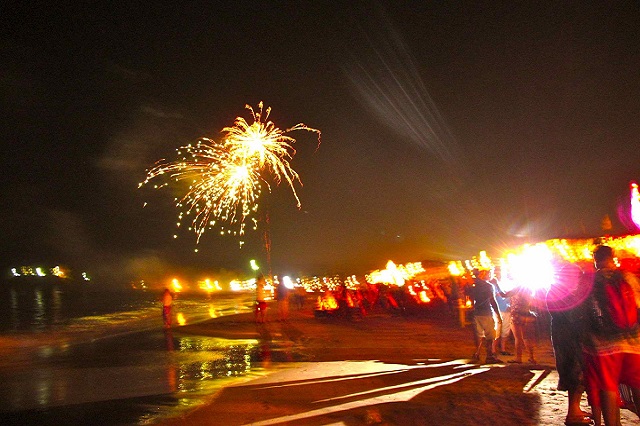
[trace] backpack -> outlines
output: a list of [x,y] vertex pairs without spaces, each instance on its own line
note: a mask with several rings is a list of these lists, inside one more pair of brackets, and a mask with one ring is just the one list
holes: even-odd
[[638,310],[633,289],[620,271],[616,271],[611,274],[604,274],[596,279],[597,284],[601,284],[600,302],[597,308],[600,324],[607,328],[619,331],[627,331],[635,328],[638,324]]

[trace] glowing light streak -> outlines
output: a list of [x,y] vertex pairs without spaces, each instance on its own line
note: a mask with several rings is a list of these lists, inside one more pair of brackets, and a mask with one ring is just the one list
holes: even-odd
[[635,225],[640,229],[640,195],[637,182],[631,182],[630,186],[631,188],[630,202],[631,206],[631,218]]
[[55,267],[51,269],[51,274],[55,276],[60,278],[64,278],[66,275],[64,271],[59,267],[61,266],[55,266]]
[[379,25],[372,26],[359,43],[360,48],[352,54],[351,61],[346,64],[345,72],[363,103],[386,125],[407,140],[437,156],[449,164],[454,163],[460,149],[455,138],[430,95],[421,77],[421,71],[417,68],[412,54],[388,19],[379,16]]
[[252,270],[257,271],[260,269],[260,268],[255,259],[251,259],[250,262],[250,266]]
[[255,278],[243,281],[235,279],[230,282],[230,287],[231,291],[237,292],[240,291],[252,291],[256,289],[256,280]]

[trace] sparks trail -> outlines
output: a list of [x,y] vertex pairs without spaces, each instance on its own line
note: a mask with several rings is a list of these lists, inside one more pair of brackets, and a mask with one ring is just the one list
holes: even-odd
[[194,216],[189,230],[196,232],[198,243],[204,231],[218,224],[222,234],[244,235],[248,219],[254,223],[253,229],[257,229],[257,212],[263,183],[271,191],[268,179],[270,175],[278,186],[284,178],[291,189],[299,209],[302,205],[295,189],[295,182],[302,184],[298,174],[289,163],[296,152],[292,145],[297,141],[286,134],[296,130],[305,130],[317,133],[320,144],[321,131],[300,123],[285,130],[278,128],[269,118],[271,107],[265,110],[261,101],[256,111],[249,105],[245,106],[251,113],[253,121],[250,125],[243,117],[236,117],[233,126],[223,128],[223,142],[217,142],[208,138],[201,138],[195,146],[190,144],[178,149],[178,155],[183,155],[181,159],[171,162],[162,160],[149,170],[140,187],[161,176],[168,175],[170,180],[155,188],[167,186],[171,182],[185,181],[189,184],[186,194],[175,202],[180,211],[178,225],[180,227],[184,216]]

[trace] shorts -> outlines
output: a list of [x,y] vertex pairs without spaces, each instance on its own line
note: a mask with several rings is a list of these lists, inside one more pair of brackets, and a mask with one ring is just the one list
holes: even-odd
[[496,338],[496,332],[495,327],[496,325],[494,321],[493,316],[475,316],[475,327],[478,338],[485,338],[493,340]]
[[640,354],[624,353],[618,353],[609,355],[596,355],[584,354],[585,370],[585,382],[590,405],[596,406],[600,406],[599,390],[618,392],[618,386],[620,382],[634,388],[640,388]]
[[502,320],[503,320],[502,325],[496,324],[496,329],[499,330],[498,334],[498,338],[499,337],[506,339],[511,331],[510,325],[511,321],[511,316],[510,312],[503,312],[502,314],[501,312]]

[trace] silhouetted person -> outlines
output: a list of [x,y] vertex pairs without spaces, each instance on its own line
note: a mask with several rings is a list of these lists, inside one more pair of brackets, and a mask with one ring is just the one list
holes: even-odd
[[170,328],[172,323],[172,305],[174,297],[171,291],[166,287],[162,294],[161,299],[163,309],[162,312],[164,328]]

